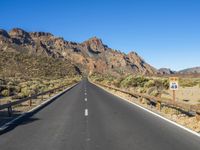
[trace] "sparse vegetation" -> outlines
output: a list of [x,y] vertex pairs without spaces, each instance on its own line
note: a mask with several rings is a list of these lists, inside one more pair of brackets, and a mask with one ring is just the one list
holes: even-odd
[[[47,78],[56,79],[68,76],[72,77],[80,74],[79,70],[73,65],[69,62],[54,58],[42,56],[41,55],[39,56],[31,54],[27,54],[26,52],[21,53],[11,52],[2,52],[1,50],[0,57],[0,76],[3,77],[33,78]],[[0,83],[2,82],[1,80]]]
[[10,94],[9,90],[5,89],[2,91],[1,90],[1,95],[5,97],[9,96]]
[[190,87],[199,86],[200,88],[200,79],[196,78],[181,78],[180,81],[180,86],[185,87]]
[[129,89],[133,89],[137,92],[142,93],[146,93],[150,94],[154,96],[158,96],[163,90],[167,90],[169,87],[169,82],[167,78],[157,78],[141,76],[137,76],[129,75],[125,77],[115,78],[111,76],[107,75],[108,76],[103,76],[98,74],[94,74],[89,77],[94,81],[99,82],[110,85],[114,85],[115,87]]
[[0,88],[0,93],[1,97],[6,97],[10,96],[13,99],[18,99],[23,98],[29,96],[55,88],[68,84],[71,84],[76,82],[80,80],[82,78],[77,76],[78,77],[69,78],[69,77],[52,80],[50,79],[43,79],[33,78],[27,81],[25,79],[19,78],[6,78],[5,80],[1,79],[0,80],[3,81],[3,86],[1,83]]
[[73,65],[66,61],[59,59],[49,57],[45,57],[26,53],[26,52],[20,53],[22,52],[3,52],[3,50],[0,54],[0,94],[1,100],[8,97],[12,99],[18,99],[26,97],[58,87],[64,85],[73,83],[81,79],[80,73]]

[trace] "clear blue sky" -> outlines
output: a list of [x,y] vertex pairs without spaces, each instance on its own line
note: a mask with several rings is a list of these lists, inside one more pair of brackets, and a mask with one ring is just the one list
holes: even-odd
[[200,66],[200,0],[0,0],[0,28],[8,30],[14,27],[19,27],[29,31],[45,31],[50,32],[57,36],[61,36],[68,40],[79,42],[81,42],[93,36],[100,37],[109,47],[120,50],[127,53],[133,50],[137,52],[149,63],[157,68],[164,67],[168,67],[177,70],[195,66]]

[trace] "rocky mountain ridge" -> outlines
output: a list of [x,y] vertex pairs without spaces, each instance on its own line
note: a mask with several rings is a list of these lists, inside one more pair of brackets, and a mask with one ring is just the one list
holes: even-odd
[[177,71],[173,71],[169,68],[162,68],[158,69],[158,74],[167,75],[171,74],[175,74],[176,72]]
[[111,49],[107,45],[103,44],[102,40],[96,37],[91,38],[81,43],[67,41],[60,37],[55,37],[53,34],[44,32],[27,32],[22,29],[15,28],[8,32],[5,30],[0,30],[0,51],[7,52],[21,52],[38,56],[44,56],[63,60],[64,61],[70,62],[81,70],[82,73],[89,74],[96,72],[106,74],[108,73],[113,75],[132,74],[154,74],[158,71],[148,64],[135,52],[131,52],[128,54],[123,53],[119,51]]
[[200,67],[192,67],[194,68],[189,68],[179,71],[180,74],[199,74],[200,72]]

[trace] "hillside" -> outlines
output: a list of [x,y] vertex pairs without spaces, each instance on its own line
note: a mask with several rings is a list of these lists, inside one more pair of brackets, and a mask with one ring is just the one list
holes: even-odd
[[26,78],[28,77],[39,78],[43,77],[54,78],[61,78],[66,76],[70,76],[79,75],[81,74],[78,68],[68,62],[57,59],[50,58],[42,56],[28,55],[27,53],[13,52],[1,52],[0,55],[0,76],[5,77],[22,77]]
[[[96,37],[91,38],[81,43],[66,41],[62,38],[56,37],[50,33],[40,32],[27,32],[21,29],[16,28],[8,32],[4,30],[0,30],[0,51],[5,53],[11,52],[16,53],[27,54],[30,58],[33,54],[34,57],[45,57],[59,60],[71,66],[71,67],[64,66],[67,72],[68,68],[74,68],[76,71],[80,69],[79,73],[81,72],[84,74],[90,74],[95,72],[103,74],[121,75],[124,74],[152,74],[156,73],[156,69],[151,66],[144,61],[136,52],[131,52],[128,54],[123,53],[119,51],[111,49],[107,45],[103,44],[102,40]],[[0,56],[4,58],[4,55]],[[70,69],[68,72],[71,72]]]
[[200,72],[200,67],[193,67],[195,68],[190,68],[179,71],[180,74],[199,74]]

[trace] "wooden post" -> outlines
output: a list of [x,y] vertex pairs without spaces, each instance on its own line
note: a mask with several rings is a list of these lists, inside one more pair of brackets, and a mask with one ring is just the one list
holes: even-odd
[[139,102],[142,103],[142,97],[139,97]]
[[161,111],[161,102],[157,102],[156,106],[159,111]]
[[12,115],[12,106],[8,107],[8,116],[11,117]]
[[30,99],[29,101],[29,105],[31,108],[32,104],[32,99]]
[[51,97],[51,92],[49,92],[49,97]]
[[177,91],[173,90],[173,102],[177,101],[176,100],[176,92]]
[[200,115],[198,114],[195,115],[197,121],[199,122],[200,120]]

